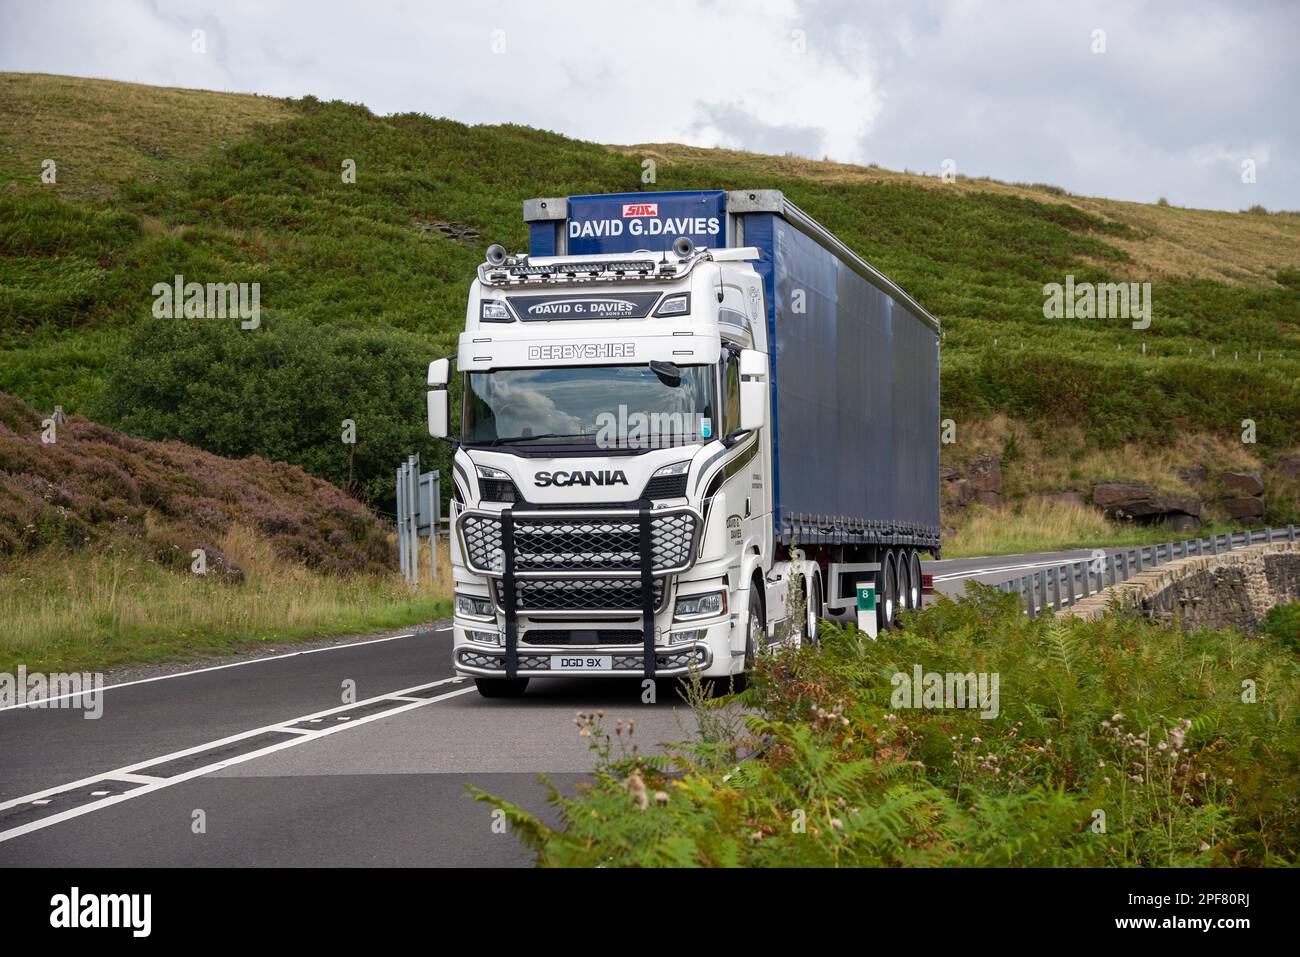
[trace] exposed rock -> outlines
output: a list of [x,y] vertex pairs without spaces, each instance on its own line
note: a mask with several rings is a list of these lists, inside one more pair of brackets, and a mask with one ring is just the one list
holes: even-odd
[[1231,518],[1238,521],[1251,522],[1257,522],[1262,520],[1265,508],[1264,500],[1256,496],[1242,496],[1224,499],[1222,503]]
[[975,493],[975,499],[980,504],[992,507],[1000,507],[1003,503],[1003,497],[1000,492],[985,490],[977,490]]
[[1208,473],[1206,467],[1202,465],[1195,465],[1178,469],[1177,474],[1182,481],[1190,485],[1199,485],[1206,481]]
[[1144,483],[1104,483],[1093,486],[1093,504],[1104,512],[1109,519],[1141,519],[1150,521],[1171,520],[1178,516],[1188,517],[1198,523],[1191,528],[1198,527],[1201,513],[1201,501],[1193,497],[1163,497],[1158,495],[1153,487]]
[[954,481],[961,478],[961,471],[955,467],[946,465],[940,465],[939,476],[941,481],[946,482]]
[[967,478],[971,485],[977,492],[996,493],[1000,501],[1002,490],[1002,474],[999,460],[991,455],[972,460],[967,467],[966,472]]
[[959,507],[964,506],[973,499],[975,494],[968,481],[960,478],[955,480],[946,482],[941,486],[942,493],[946,503]]
[[1144,483],[1105,483],[1094,485],[1092,492],[1093,504],[1112,518],[1123,517],[1133,517],[1151,514],[1155,511],[1154,504],[1157,496],[1154,488]]
[[1283,473],[1290,478],[1300,478],[1300,456],[1294,456],[1280,459],[1279,466]]
[[1261,475],[1258,471],[1223,471],[1219,477],[1224,484],[1245,496],[1258,496],[1264,492],[1264,486]]
[[1168,528],[1174,532],[1192,532],[1197,530],[1201,526],[1201,522],[1199,518],[1188,514],[1174,514],[1168,521]]

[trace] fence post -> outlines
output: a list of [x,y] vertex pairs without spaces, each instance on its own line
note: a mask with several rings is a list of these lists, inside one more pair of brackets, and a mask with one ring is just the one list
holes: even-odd
[[408,553],[405,539],[406,527],[404,519],[405,501],[403,484],[405,476],[405,464],[396,469],[396,486],[395,495],[397,535],[398,539],[400,569],[404,579],[408,578],[407,571],[407,557]]
[[1082,598],[1088,598],[1091,592],[1091,585],[1092,565],[1091,560],[1087,560],[1082,563]]
[[1075,591],[1074,582],[1077,563],[1071,563],[1067,568],[1067,604],[1071,607],[1075,602]]

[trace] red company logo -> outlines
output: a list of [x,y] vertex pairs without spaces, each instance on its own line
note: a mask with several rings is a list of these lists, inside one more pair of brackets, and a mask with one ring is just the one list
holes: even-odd
[[658,207],[657,203],[635,203],[633,204],[624,204],[622,208],[622,218],[645,217],[658,217]]

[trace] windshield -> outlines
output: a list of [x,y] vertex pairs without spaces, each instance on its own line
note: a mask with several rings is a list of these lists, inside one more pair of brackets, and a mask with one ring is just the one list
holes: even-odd
[[714,436],[716,427],[715,371],[713,366],[675,366],[681,380],[645,365],[510,369],[467,373],[464,406],[464,442],[468,445],[544,444],[585,446],[604,449],[648,449],[705,441]]

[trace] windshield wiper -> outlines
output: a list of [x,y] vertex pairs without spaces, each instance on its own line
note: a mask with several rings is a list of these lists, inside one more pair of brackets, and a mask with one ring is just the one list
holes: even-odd
[[491,446],[497,446],[544,439],[559,439],[586,438],[590,437],[590,433],[559,434],[555,433],[543,433],[535,435],[507,437],[500,437],[492,440],[486,445]]

